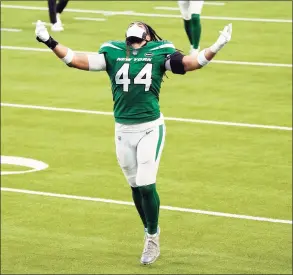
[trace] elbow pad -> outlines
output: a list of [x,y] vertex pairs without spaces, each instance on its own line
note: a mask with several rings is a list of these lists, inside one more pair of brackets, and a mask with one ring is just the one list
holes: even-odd
[[176,51],[176,52],[168,56],[166,61],[165,66],[166,69],[171,71],[175,74],[179,74],[184,75],[186,72],[184,68],[183,61],[182,63],[184,55],[182,54],[178,51]]
[[206,49],[205,49],[201,51],[200,51],[197,57],[197,61],[202,67],[208,64],[209,64],[210,61],[206,59],[208,58],[205,57],[205,53]]
[[104,54],[89,54],[88,57],[89,67],[89,71],[105,71],[106,69],[106,62]]

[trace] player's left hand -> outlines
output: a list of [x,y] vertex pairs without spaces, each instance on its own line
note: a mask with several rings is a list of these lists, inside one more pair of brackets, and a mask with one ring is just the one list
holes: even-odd
[[226,25],[222,31],[220,31],[220,35],[215,43],[210,48],[212,52],[216,53],[220,50],[231,40],[232,34],[232,23],[231,23],[227,25]]
[[41,42],[45,42],[49,40],[50,36],[47,29],[43,21],[38,20],[36,24],[36,26],[35,33],[38,41]]
[[228,25],[224,27],[223,31],[220,31],[220,35],[217,41],[220,45],[224,45],[230,41],[232,36],[232,23],[228,24]]

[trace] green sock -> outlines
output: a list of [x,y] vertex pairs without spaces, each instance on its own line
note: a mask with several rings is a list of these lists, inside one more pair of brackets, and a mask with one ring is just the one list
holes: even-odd
[[184,20],[184,27],[190,43],[192,46],[192,42],[191,29],[191,20]]
[[194,49],[198,49],[201,35],[201,27],[200,18],[200,14],[192,14],[191,21],[191,30],[192,44]]
[[157,191],[156,190],[155,194],[157,202],[158,208],[158,215],[159,217],[160,203],[160,199]]
[[138,187],[143,199],[142,202],[143,207],[147,222],[147,227],[149,235],[150,234],[155,234],[157,233],[158,223],[158,219],[159,213],[158,209],[159,205],[158,197],[159,197],[156,190],[156,186],[155,184],[151,184],[146,186]]
[[143,209],[142,202],[142,196],[138,188],[131,187],[132,191],[132,197],[137,210],[143,223],[145,229],[146,227],[147,229],[147,223],[145,214]]

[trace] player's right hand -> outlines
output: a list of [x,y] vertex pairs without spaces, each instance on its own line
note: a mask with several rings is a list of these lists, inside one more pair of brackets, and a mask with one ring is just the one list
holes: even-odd
[[36,24],[36,26],[35,33],[38,41],[41,42],[45,42],[49,40],[50,36],[47,29],[43,21],[38,20]]

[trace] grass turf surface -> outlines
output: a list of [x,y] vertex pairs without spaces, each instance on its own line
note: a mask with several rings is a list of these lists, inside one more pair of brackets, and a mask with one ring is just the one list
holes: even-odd
[[[156,273],[216,274],[220,273],[273,274],[292,274],[292,225],[225,218],[162,210],[160,220],[162,230],[161,243],[161,258],[152,266],[145,267],[138,265],[143,243],[143,230],[134,207],[2,192],[1,273],[125,273],[129,274]],[[286,131],[197,124],[167,121],[167,137],[158,177],[158,188],[163,205],[292,220],[292,131]],[[6,187],[131,201],[130,191],[115,158],[113,117],[2,107],[1,114],[2,133],[1,154],[33,158],[50,164],[48,169],[37,173],[3,176],[1,186]],[[274,125],[291,126],[292,106],[291,91],[292,87],[291,68],[212,64],[198,73],[190,73],[183,77],[169,74],[162,87],[161,100],[162,112],[167,116]],[[1,102],[107,111],[112,111],[112,99],[106,73],[92,73],[70,70],[49,53],[1,50]],[[188,51],[188,43],[180,19],[143,18],[132,16],[108,16],[104,22],[75,21],[74,16],[103,17],[99,15],[65,12],[62,18],[65,24],[65,32],[54,34],[55,39],[76,50],[96,51],[104,41],[123,38],[124,30],[131,21],[138,19],[147,21],[165,38],[172,41],[178,48]],[[233,21],[233,39],[216,59],[255,62],[292,63],[291,24]],[[35,41],[33,23],[38,19],[47,20],[47,11],[34,11],[2,8],[2,28],[23,28],[21,33],[1,33],[1,45],[45,48]],[[217,16],[291,19],[291,2],[227,2],[224,7],[204,6],[203,15]],[[128,10],[149,13],[179,14],[178,12],[156,11],[154,6],[176,6],[175,2],[77,2],[69,2],[68,8],[123,11]],[[217,38],[218,32],[229,20],[203,20],[202,48],[208,46]],[[3,2],[5,4],[36,6],[47,6],[41,2]]]

